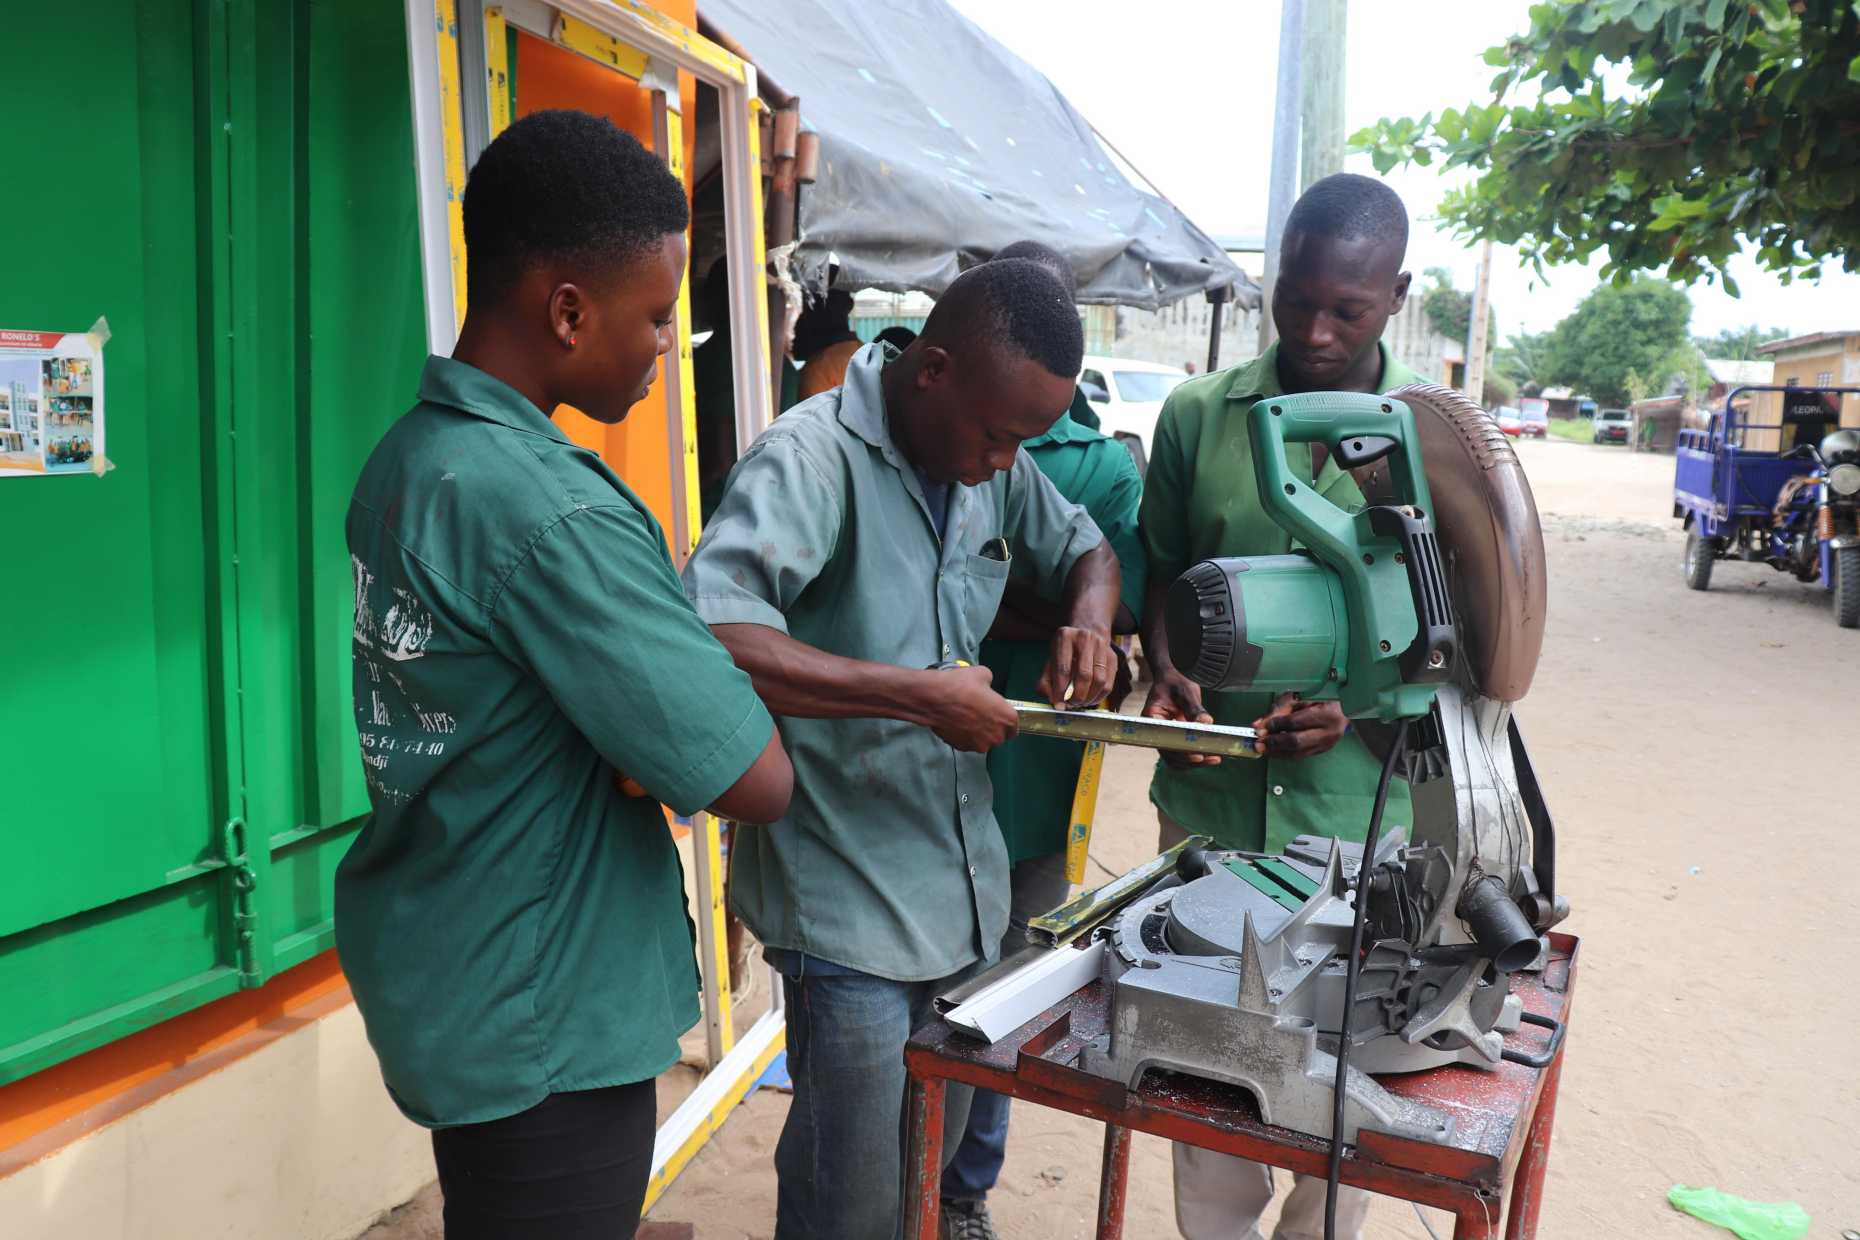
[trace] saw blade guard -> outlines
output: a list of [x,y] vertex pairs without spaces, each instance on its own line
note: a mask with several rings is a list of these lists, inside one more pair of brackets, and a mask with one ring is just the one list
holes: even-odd
[[[1389,393],[1410,412],[1433,503],[1434,529],[1446,564],[1464,667],[1479,695],[1504,703],[1517,702],[1527,693],[1541,655],[1547,609],[1547,574],[1542,528],[1530,485],[1512,444],[1486,412],[1460,392],[1437,384],[1412,384]],[[1410,483],[1383,460],[1350,470],[1370,505],[1397,503]]]

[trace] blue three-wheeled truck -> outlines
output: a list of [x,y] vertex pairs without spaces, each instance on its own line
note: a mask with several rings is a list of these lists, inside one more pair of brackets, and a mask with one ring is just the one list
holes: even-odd
[[[1683,576],[1691,589],[1707,590],[1717,560],[1759,561],[1808,583],[1819,582],[1833,594],[1837,623],[1848,628],[1860,626],[1860,430],[1840,427],[1841,399],[1860,389],[1765,387],[1741,387],[1728,395],[1723,409],[1712,414],[1708,428],[1681,430],[1678,439],[1673,512],[1687,533]],[[1782,392],[1780,422],[1753,423],[1754,393]],[[1773,437],[1776,447],[1750,448],[1750,441]]]

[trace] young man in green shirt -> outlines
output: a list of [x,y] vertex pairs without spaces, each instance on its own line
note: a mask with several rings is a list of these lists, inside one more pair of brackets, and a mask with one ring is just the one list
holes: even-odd
[[[843,385],[799,404],[771,426],[738,463],[684,575],[692,600],[780,718],[796,771],[794,807],[776,824],[739,836],[732,855],[732,902],[784,975],[790,1068],[796,1088],[777,1150],[777,1240],[885,1240],[900,1227],[905,1041],[939,994],[995,955],[1009,919],[1008,863],[982,754],[1016,732],[1016,714],[975,661],[1010,578],[1063,601],[1038,689],[1047,701],[1097,702],[1113,681],[1110,635],[1121,583],[1116,558],[1087,514],[1061,497],[1020,446],[1049,429],[1069,402],[1084,343],[1076,312],[1056,276],[1023,260],[983,264],[954,280],[906,351],[871,344],[854,356]],[[951,1087],[947,1127],[961,1133],[970,1091]]]
[[[613,424],[648,390],[658,358],[667,351],[686,258],[684,189],[660,161],[603,118],[557,110],[520,119],[489,145],[473,170],[463,199],[470,305],[453,357],[428,359],[417,404],[389,429],[361,472],[346,519],[355,580],[354,704],[373,813],[336,873],[336,934],[342,961],[392,1097],[432,1136],[449,1240],[632,1237],[648,1180],[655,1126],[654,1077],[677,1060],[679,1036],[698,1020],[698,978],[679,862],[659,802],[686,814],[706,807],[750,823],[781,817],[793,776],[768,710],[686,601],[655,518],[598,456],[573,444],[549,418],[564,403]],[[621,775],[651,795],[625,796]]]
[[[1160,847],[1170,847],[1190,833],[1210,834],[1222,847],[1279,852],[1298,834],[1360,838],[1370,814],[1380,767],[1336,705],[1247,693],[1206,694],[1170,663],[1162,603],[1169,584],[1192,564],[1208,557],[1285,554],[1292,537],[1267,517],[1258,498],[1246,413],[1259,398],[1313,391],[1384,392],[1417,380],[1379,341],[1388,320],[1405,302],[1411,277],[1402,269],[1409,224],[1395,192],[1371,178],[1341,173],[1316,182],[1296,203],[1286,223],[1271,309],[1280,340],[1254,361],[1186,381],[1171,393],[1158,420],[1140,513],[1150,572],[1142,633],[1154,683],[1144,713],[1156,717],[1256,726],[1264,732],[1264,757],[1228,763],[1203,755],[1159,761],[1150,791],[1161,822]],[[1270,1169],[1232,1157],[1178,1144],[1174,1148],[1178,1226],[1187,1240],[1260,1236],[1255,1225],[1274,1194]],[[1323,1235],[1324,1180],[1297,1175],[1274,1240],[1312,1240]],[[1362,505],[1354,481],[1319,450],[1310,461],[1312,484],[1336,503]],[[1339,1197],[1339,1236],[1359,1236],[1368,1194],[1344,1187]],[[1408,788],[1399,782],[1388,797],[1387,822],[1410,822]]]
[[[1010,923],[999,948],[1003,958],[1025,945],[1027,922],[1064,902],[1071,888],[1066,876],[1066,840],[1083,751],[1076,742],[1019,736],[990,751],[987,758],[995,814],[1006,842],[1010,866]],[[1114,633],[1133,633],[1143,604],[1146,561],[1136,525],[1142,481],[1130,454],[1120,443],[1076,421],[1084,396],[1075,389],[1074,405],[1047,430],[1021,447],[1064,498],[1084,508],[1117,556],[1123,579]],[[963,1136],[941,1177],[942,1223],[947,1240],[995,1240],[986,1200],[1003,1166],[1009,1125],[1009,1100],[989,1090],[976,1090]],[[1013,699],[1035,698],[1052,634],[1064,622],[1055,605],[1025,583],[1010,581],[979,658],[1001,693]],[[998,251],[994,260],[1021,258],[1041,263],[1076,297],[1074,275],[1065,257],[1041,243],[1021,240]],[[1115,709],[1130,688],[1121,657],[1110,705]]]

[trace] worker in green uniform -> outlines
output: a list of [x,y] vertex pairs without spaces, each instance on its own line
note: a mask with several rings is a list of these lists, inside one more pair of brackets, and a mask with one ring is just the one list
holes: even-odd
[[[996,817],[1005,839],[1011,868],[1009,926],[999,948],[1003,959],[1025,945],[1028,921],[1062,904],[1069,893],[1065,851],[1073,798],[1084,752],[1079,743],[1021,735],[990,751],[987,760]],[[1046,432],[1021,446],[1062,497],[1084,508],[1117,556],[1122,572],[1121,602],[1112,629],[1116,635],[1134,633],[1145,593],[1145,558],[1136,526],[1142,482],[1131,456],[1121,444],[1072,420],[1081,394],[1075,386],[1075,405]],[[942,1226],[946,1240],[995,1240],[986,1201],[1004,1162],[1009,1121],[1009,1099],[992,1091],[976,1090],[963,1136],[942,1177]],[[1010,581],[978,661],[993,673],[993,685],[1010,699],[1034,699],[1053,633],[1064,621],[1056,605],[1022,582]],[[1059,278],[1070,296],[1076,296],[1072,267],[1058,252],[1038,242],[1022,240],[997,251],[996,260],[1020,258],[1039,262]],[[1131,686],[1122,654],[1109,705],[1115,710]]]
[[[1265,752],[1259,760],[1223,762],[1205,754],[1161,759],[1150,789],[1161,823],[1159,846],[1167,849],[1192,832],[1212,836],[1221,847],[1279,852],[1298,834],[1358,838],[1369,820],[1380,766],[1334,702],[1304,702],[1291,695],[1204,692],[1170,662],[1162,603],[1168,587],[1189,565],[1209,557],[1285,554],[1292,548],[1291,535],[1267,516],[1258,495],[1246,414],[1259,399],[1312,391],[1385,392],[1418,379],[1379,342],[1386,324],[1406,300],[1411,277],[1402,269],[1408,232],[1405,209],[1393,190],[1371,178],[1341,173],[1318,181],[1297,201],[1286,223],[1271,310],[1280,340],[1252,362],[1188,380],[1170,393],[1158,421],[1140,510],[1150,567],[1142,636],[1154,683],[1143,713],[1162,718],[1258,727]],[[1178,1143],[1174,1150],[1178,1225],[1187,1239],[1260,1236],[1254,1226],[1274,1194],[1269,1168]],[[1298,1176],[1275,1232],[1275,1240],[1323,1236],[1324,1179]],[[1339,506],[1362,506],[1355,482],[1319,448],[1307,463],[1314,486]],[[1339,1200],[1339,1236],[1358,1236],[1368,1195],[1345,1187]],[[1408,788],[1399,781],[1389,792],[1387,823],[1410,823]]]
[[643,396],[668,348],[686,260],[684,188],[661,161],[603,118],[547,110],[517,121],[483,151],[463,194],[469,307],[453,356],[428,359],[415,405],[384,434],[357,481],[345,523],[355,583],[353,702],[372,813],[336,873],[336,945],[390,1093],[407,1117],[431,1129],[448,1240],[611,1240],[634,1235],[651,1168],[657,1075],[677,1061],[680,1035],[697,1022],[699,981],[680,867],[660,802],[683,814],[708,807],[745,822],[768,823],[786,812],[793,775],[767,708],[687,602],[654,516],[596,454],[574,445],[549,416],[564,403],[613,425]]

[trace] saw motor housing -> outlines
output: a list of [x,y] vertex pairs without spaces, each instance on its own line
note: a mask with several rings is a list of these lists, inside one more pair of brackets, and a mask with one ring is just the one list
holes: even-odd
[[[1455,629],[1444,569],[1430,514],[1432,499],[1420,456],[1415,416],[1406,404],[1392,397],[1344,393],[1314,393],[1257,400],[1248,415],[1259,496],[1267,513],[1305,548],[1301,554],[1214,559],[1195,564],[1171,585],[1164,607],[1171,657],[1188,677],[1209,690],[1294,691],[1309,700],[1338,700],[1349,717],[1391,720],[1425,714],[1454,657]],[[1397,494],[1388,501],[1349,511],[1318,490],[1308,471],[1294,470],[1286,447],[1319,444],[1345,469],[1385,464]]]

